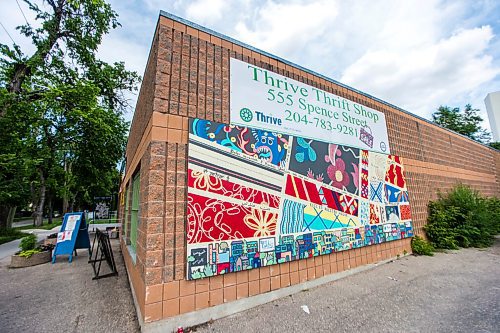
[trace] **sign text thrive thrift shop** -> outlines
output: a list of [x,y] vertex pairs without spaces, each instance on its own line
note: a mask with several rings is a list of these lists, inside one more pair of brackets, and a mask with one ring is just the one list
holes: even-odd
[[386,154],[390,153],[385,117],[383,113],[338,96],[236,59],[231,58],[230,92],[231,124],[247,126],[314,139],[353,146]]

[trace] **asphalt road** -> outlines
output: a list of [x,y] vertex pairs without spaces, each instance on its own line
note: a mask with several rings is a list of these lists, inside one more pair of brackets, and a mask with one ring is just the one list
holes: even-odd
[[[500,241],[497,240],[495,247],[486,250],[468,249],[437,254],[433,257],[405,257],[362,273],[310,290],[237,314],[191,329],[197,332],[392,332],[500,332]],[[303,311],[301,305],[308,305],[310,315]]]

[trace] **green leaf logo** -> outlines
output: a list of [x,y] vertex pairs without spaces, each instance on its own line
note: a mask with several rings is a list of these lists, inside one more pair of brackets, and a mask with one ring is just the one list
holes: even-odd
[[250,122],[253,118],[253,114],[251,110],[247,108],[242,108],[240,111],[240,116],[242,120],[246,122]]

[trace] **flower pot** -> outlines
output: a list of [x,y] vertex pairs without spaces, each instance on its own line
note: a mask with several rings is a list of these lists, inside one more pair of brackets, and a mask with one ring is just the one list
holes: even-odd
[[52,258],[52,250],[48,250],[50,251],[44,251],[37,253],[34,254],[28,258],[17,255],[12,255],[11,258],[11,262],[10,267],[13,268],[19,268],[33,266],[45,263],[50,262]]

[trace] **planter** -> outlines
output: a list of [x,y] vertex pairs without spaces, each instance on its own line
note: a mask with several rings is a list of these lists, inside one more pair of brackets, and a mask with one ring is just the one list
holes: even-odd
[[46,238],[45,240],[44,238],[43,245],[51,245],[55,246],[57,241],[57,238]]
[[52,258],[52,251],[50,250],[48,251],[44,251],[37,253],[34,254],[28,258],[19,256],[20,255],[12,255],[11,258],[11,262],[10,267],[13,268],[17,268],[28,267],[50,262]]

